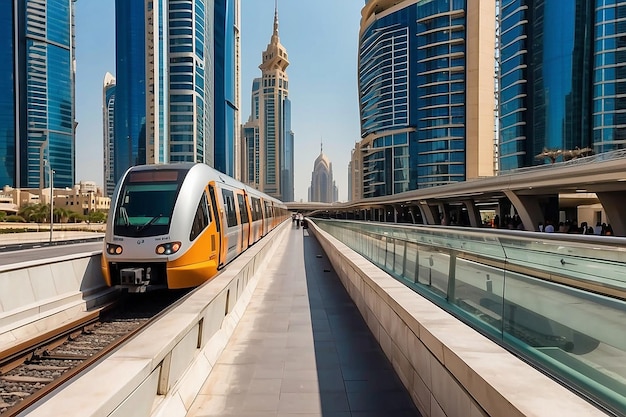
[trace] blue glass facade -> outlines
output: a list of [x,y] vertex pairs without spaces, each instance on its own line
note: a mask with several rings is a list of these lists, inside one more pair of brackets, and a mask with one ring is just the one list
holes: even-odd
[[216,0],[215,4],[214,35],[215,40],[214,69],[216,79],[214,90],[215,98],[214,102],[215,114],[215,168],[229,175],[234,176],[235,157],[234,153],[235,133],[237,128],[236,91],[235,72],[236,68],[235,43],[237,35],[235,21],[235,0]]
[[146,54],[145,28],[146,16],[144,0],[116,0],[115,4],[116,24],[116,87],[114,175],[116,184],[129,167],[146,163],[146,66],[145,62]]
[[0,94],[0,189],[5,185],[13,187],[17,186],[16,155],[16,101],[15,53],[15,39],[16,29],[14,23],[15,16],[12,1],[0,2],[0,90],[3,94]]
[[377,11],[375,20],[362,31],[359,50],[359,78],[361,131],[366,147],[363,156],[363,198],[394,194],[414,189],[442,185],[465,180],[465,150],[466,142],[465,119],[466,40],[466,0],[436,0],[427,2],[410,2],[405,7],[387,12]]
[[283,107],[283,112],[281,132],[282,139],[281,149],[283,150],[283,154],[281,158],[281,189],[280,193],[284,202],[294,201],[294,156],[294,134],[291,128],[291,101],[285,96]]
[[[415,80],[412,69],[415,60],[414,35],[416,31],[416,6],[412,5],[396,12],[380,18],[370,25],[362,35],[360,41],[359,64],[359,78],[361,129],[363,137],[369,137],[370,147],[363,160],[363,198],[392,194],[408,190],[410,186],[409,159],[409,142],[416,143],[415,121],[410,111],[417,95],[410,90]],[[418,155],[414,154],[413,161],[417,160]]]
[[507,0],[501,2],[500,27],[501,32],[500,103],[500,170],[504,171],[521,167],[549,163],[550,159],[538,157],[544,150],[571,150],[590,146],[591,105],[591,66],[593,53],[590,23],[592,0],[578,0],[567,2],[553,2],[541,0]]
[[592,146],[594,153],[605,152],[626,147],[626,6],[626,2],[615,0],[596,0],[594,14],[594,35],[593,92],[593,110],[592,133],[593,141]]
[[103,124],[104,168],[103,173],[104,185],[106,196],[112,197],[116,183],[114,175],[115,138],[114,131],[115,99],[116,86],[115,81],[111,75],[109,79],[105,78],[105,84],[103,90]]
[[234,176],[234,139],[238,121],[235,64],[236,31],[235,16],[238,0],[116,0],[117,62],[117,82],[115,120],[115,171],[117,180],[129,166],[146,163],[203,162]]
[[416,81],[418,89],[417,112],[418,143],[417,148],[417,188],[443,185],[465,180],[466,120],[466,35],[466,7],[465,0],[419,2],[417,8],[417,74]]
[[169,0],[169,49],[168,53],[170,68],[169,81],[170,103],[169,116],[170,132],[170,162],[204,162],[214,166],[213,121],[213,23],[214,11],[212,2],[201,0]]
[[28,0],[18,2],[5,1],[0,7],[1,55],[0,74],[3,96],[0,100],[0,157],[3,163],[0,169],[0,180],[7,185],[23,188],[49,187],[49,175],[45,164],[49,162],[54,172],[54,187],[72,187],[75,182],[74,89],[73,0]]

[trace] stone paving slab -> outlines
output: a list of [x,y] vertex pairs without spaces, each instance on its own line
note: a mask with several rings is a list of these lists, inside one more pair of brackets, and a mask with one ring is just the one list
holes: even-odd
[[278,250],[276,258],[270,261],[266,274],[259,282],[252,299],[238,326],[189,411],[187,417],[212,417],[216,416],[259,417],[419,417],[420,415],[390,364],[336,275],[316,239],[305,230],[293,228]]

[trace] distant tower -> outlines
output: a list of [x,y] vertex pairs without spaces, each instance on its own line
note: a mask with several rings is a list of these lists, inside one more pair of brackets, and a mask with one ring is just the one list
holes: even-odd
[[311,202],[315,202],[332,203],[336,201],[338,193],[333,179],[332,164],[323,152],[323,145],[321,145],[320,154],[315,161],[312,176],[309,198]]
[[114,170],[114,116],[115,94],[116,85],[114,76],[107,72],[104,79],[103,88],[103,145],[104,155],[103,159],[104,187],[106,196],[112,196],[116,182],[115,183]]
[[283,201],[294,201],[294,136],[291,130],[291,104],[288,98],[288,78],[285,71],[289,63],[286,50],[280,43],[278,32],[278,13],[275,7],[274,26],[271,40],[263,54],[263,61],[260,67],[263,77],[253,80],[251,114],[249,120],[242,128],[241,165],[241,177],[242,181],[258,189]]

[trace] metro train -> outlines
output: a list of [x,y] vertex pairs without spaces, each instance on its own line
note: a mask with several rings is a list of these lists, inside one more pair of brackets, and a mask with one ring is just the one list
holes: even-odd
[[220,269],[289,217],[289,212],[281,201],[258,191],[202,163],[181,163],[175,164],[132,166],[119,181],[111,201],[112,212],[107,222],[101,268],[107,285],[126,289],[130,292],[144,292],[154,289],[178,289],[198,286],[215,276]]

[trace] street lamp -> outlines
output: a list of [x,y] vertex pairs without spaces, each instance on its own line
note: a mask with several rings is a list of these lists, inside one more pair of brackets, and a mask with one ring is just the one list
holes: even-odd
[[49,237],[50,243],[51,243],[53,239],[53,210],[54,206],[53,187],[53,174],[56,172],[51,168],[51,164],[49,161],[45,160],[45,165],[47,165],[49,173],[50,185],[50,239]]

